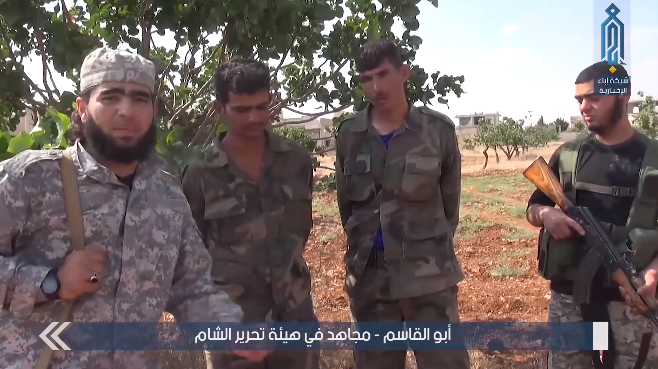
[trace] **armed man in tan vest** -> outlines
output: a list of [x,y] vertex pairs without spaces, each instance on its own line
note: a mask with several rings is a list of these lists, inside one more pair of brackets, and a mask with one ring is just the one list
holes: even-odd
[[[80,95],[77,100],[76,143],[66,150],[28,150],[0,164],[0,343],[0,368],[33,368],[38,359],[48,348],[35,329],[60,320],[65,309],[73,303],[69,317],[64,319],[78,323],[101,323],[158,322],[165,311],[170,312],[178,322],[240,322],[244,313],[226,294],[214,286],[210,276],[211,258],[201,239],[179,181],[165,170],[165,162],[154,154],[156,135],[154,101],[155,68],[152,62],[138,55],[106,48],[93,50],[85,59],[80,72]],[[159,351],[133,351],[117,352],[60,350],[40,361],[37,368],[63,369],[160,368]],[[72,158],[71,178],[78,181],[80,208],[84,230],[80,234],[69,228],[60,169],[62,157]],[[238,353],[260,361],[265,352]],[[78,233],[84,239],[80,248],[73,249],[72,242]]]

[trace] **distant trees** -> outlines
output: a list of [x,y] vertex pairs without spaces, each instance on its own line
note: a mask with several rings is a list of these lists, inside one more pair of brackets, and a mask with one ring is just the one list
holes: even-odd
[[563,132],[567,130],[569,127],[569,122],[562,118],[557,118],[553,123],[559,131],[559,132]]
[[557,129],[554,123],[548,125],[544,124],[539,124],[531,126],[523,126],[523,120],[517,121],[511,118],[503,117],[502,122],[496,125],[492,124],[490,119],[485,119],[480,122],[477,129],[477,133],[472,137],[464,140],[464,148],[468,150],[474,150],[480,146],[483,150],[482,152],[485,159],[483,169],[487,168],[489,157],[489,149],[494,151],[497,164],[500,160],[498,150],[502,151],[507,160],[526,152],[531,148],[545,147],[549,142],[560,138]]
[[638,106],[639,113],[634,124],[645,134],[654,139],[658,137],[658,113],[656,110],[656,104],[652,96],[647,96],[641,91],[637,94],[645,99]]

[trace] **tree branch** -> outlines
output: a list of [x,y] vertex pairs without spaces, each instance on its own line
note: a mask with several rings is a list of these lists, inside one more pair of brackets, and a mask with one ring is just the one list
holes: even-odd
[[322,155],[328,152],[334,151],[335,149],[334,147],[330,147],[325,149],[324,149],[318,152],[311,153],[312,156],[317,156]]
[[304,118],[299,120],[285,121],[277,124],[273,124],[271,128],[275,128],[290,125],[294,125],[303,124],[314,120],[321,116],[334,113],[339,112],[353,105],[355,103],[348,103],[332,110],[313,114],[309,115]]
[[190,147],[194,145],[200,137],[201,133],[205,131],[207,125],[211,120],[212,116],[214,116],[215,112],[214,108],[212,103],[209,103],[204,112],[205,114],[204,120],[201,123],[195,134],[195,135],[188,145],[188,147]]
[[150,54],[152,38],[151,31],[151,25],[147,23],[145,17],[148,10],[151,4],[151,0],[147,0],[142,2],[139,14],[139,22],[141,30],[141,39],[142,50],[139,51],[141,55],[148,58]]
[[291,44],[291,45],[282,56],[280,61],[278,65],[271,74],[270,76],[271,78],[275,78],[278,74],[282,67],[286,57],[288,56],[291,50],[294,43],[294,38],[293,41]]
[[[211,61],[216,56],[218,51],[222,50],[221,56],[223,57],[225,53],[226,44],[227,43],[223,40],[229,36],[222,37],[222,42],[215,47],[211,54],[204,60],[203,60],[201,64],[195,68],[189,71],[190,74],[195,73],[199,73],[205,65]],[[225,34],[230,33],[233,28],[234,24],[233,22],[227,24],[223,33]]]
[[[18,66],[22,65],[20,64],[14,54],[11,43],[6,30],[4,26],[0,26],[0,35],[7,46],[9,56],[14,64],[14,67],[18,70]],[[23,79],[29,84],[31,88],[41,96],[44,101],[48,101],[48,97],[44,94],[44,90],[40,89],[25,72],[22,68],[20,71],[23,76]],[[38,103],[37,102],[32,99],[34,103]]]
[[[314,86],[308,89],[305,94],[298,98],[294,99],[290,97],[287,98],[278,103],[275,107],[271,109],[271,115],[278,115],[283,108],[287,106],[292,102],[302,102],[306,99],[320,87],[324,85],[347,64],[349,60],[345,59],[334,71],[328,74],[319,82]],[[328,62],[328,58],[318,69]]]
[[[181,114],[195,102],[196,102],[197,97],[206,92],[206,91],[212,84],[213,80],[209,79],[203,86],[195,91],[190,98],[188,102],[176,109],[173,115],[169,121],[173,121],[178,118]],[[227,41],[228,43],[227,37],[224,37],[221,43],[219,48],[221,49],[220,59],[223,58],[226,51]]]
[[48,82],[48,62],[47,55],[45,51],[44,41],[44,37],[43,32],[40,27],[35,27],[35,33],[38,49],[41,55],[42,69],[42,79],[44,87],[48,94],[50,101],[54,101],[56,100],[52,92]]

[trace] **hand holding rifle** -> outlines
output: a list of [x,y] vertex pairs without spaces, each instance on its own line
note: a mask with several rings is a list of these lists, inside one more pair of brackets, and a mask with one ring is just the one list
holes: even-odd
[[554,201],[566,216],[578,223],[585,232],[584,239],[589,249],[599,254],[603,264],[621,290],[626,299],[627,304],[648,318],[657,332],[658,330],[658,303],[655,297],[655,287],[658,274],[656,268],[650,273],[640,276],[633,265],[615,246],[588,209],[571,203],[565,195],[560,183],[543,158],[539,157],[522,173],[529,180],[541,191]]

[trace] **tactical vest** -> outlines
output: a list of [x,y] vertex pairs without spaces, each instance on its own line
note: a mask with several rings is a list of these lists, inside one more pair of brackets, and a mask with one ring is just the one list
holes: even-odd
[[[658,142],[642,134],[638,134],[639,138],[647,147],[641,166],[637,188],[610,187],[576,181],[579,151],[582,145],[591,135],[564,144],[559,157],[559,178],[566,196],[572,203],[576,203],[576,189],[615,196],[634,198],[626,225],[622,227],[601,223],[602,227],[608,231],[612,241],[619,246],[620,251],[629,253],[629,260],[641,271],[654,259],[658,250]],[[538,265],[540,274],[546,279],[554,281],[565,280],[575,281],[578,268],[586,250],[572,240],[558,241],[552,238],[543,227],[539,236]]]

